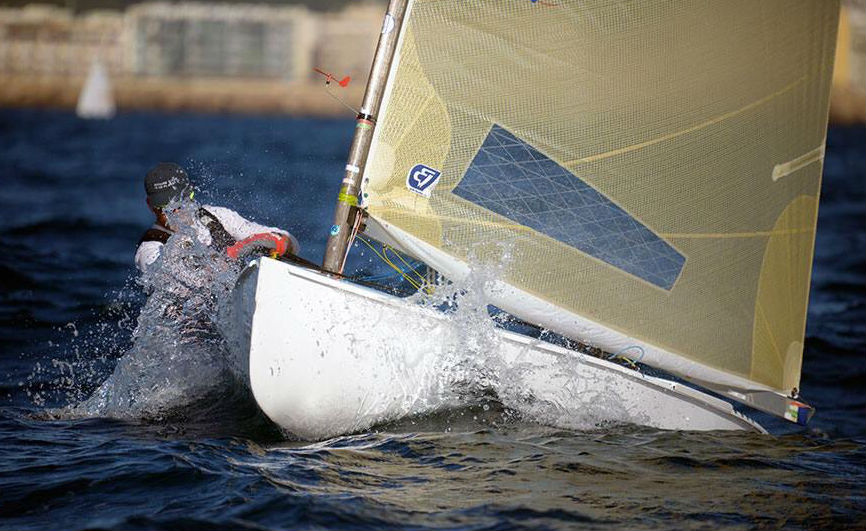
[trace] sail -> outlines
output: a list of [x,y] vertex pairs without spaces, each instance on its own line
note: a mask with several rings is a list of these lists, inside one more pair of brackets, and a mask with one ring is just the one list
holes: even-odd
[[362,204],[383,237],[448,274],[473,266],[495,268],[502,283],[490,301],[522,318],[608,349],[629,349],[644,362],[741,397],[743,391],[767,391],[787,397],[799,384],[839,2],[824,0],[695,2],[588,0],[412,0],[408,8],[364,174]]
[[100,118],[105,119],[113,117],[116,109],[111,85],[106,68],[99,59],[94,59],[92,63],[85,83],[78,100],[76,110],[77,115],[82,118]]

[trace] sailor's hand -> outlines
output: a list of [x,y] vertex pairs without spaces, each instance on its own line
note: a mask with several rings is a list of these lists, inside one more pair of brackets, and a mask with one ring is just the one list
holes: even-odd
[[227,248],[226,252],[228,256],[234,259],[244,256],[256,250],[265,250],[270,251],[270,255],[274,257],[283,255],[292,250],[292,244],[290,238],[285,235],[277,233],[259,233],[242,240]]

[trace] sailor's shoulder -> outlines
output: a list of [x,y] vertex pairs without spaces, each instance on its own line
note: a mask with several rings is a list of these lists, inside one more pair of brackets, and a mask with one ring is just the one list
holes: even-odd
[[229,220],[242,217],[235,211],[227,207],[212,205],[201,205],[200,212],[205,215],[210,215],[220,221]]
[[226,207],[210,205],[203,205],[201,208],[206,214],[214,218],[227,229],[231,232],[235,228],[244,225],[245,223],[249,223],[247,219],[234,210]]
[[172,233],[169,231],[157,225],[153,225],[144,232],[138,243],[139,247],[142,243],[155,242],[162,244],[166,243]]

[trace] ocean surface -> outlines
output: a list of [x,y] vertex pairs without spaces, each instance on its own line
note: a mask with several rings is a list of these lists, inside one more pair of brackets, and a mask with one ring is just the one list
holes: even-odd
[[[158,161],[176,161],[188,167],[202,202],[228,206],[259,222],[289,229],[301,239],[302,256],[319,263],[352,131],[352,120],[123,113],[111,121],[82,121],[69,112],[0,109],[0,529],[213,530],[353,529],[472,530],[549,529],[866,529],[866,129],[833,127],[829,132],[806,341],[802,396],[818,409],[808,429],[756,415],[772,434],[669,432],[626,425],[567,430],[509,410],[492,395],[465,407],[312,444],[288,439],[259,412],[242,384],[223,376],[220,338],[171,339],[175,324],[150,309],[143,293],[157,281],[139,279],[132,262],[138,237],[153,221],[144,201],[142,175]],[[369,256],[353,251],[352,268],[373,276],[385,273]],[[105,395],[106,385],[124,392]]]

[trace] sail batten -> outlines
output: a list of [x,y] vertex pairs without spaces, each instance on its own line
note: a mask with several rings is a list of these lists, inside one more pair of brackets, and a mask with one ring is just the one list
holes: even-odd
[[424,259],[437,269],[495,266],[510,294],[503,309],[577,339],[617,349],[637,343],[650,350],[649,363],[716,388],[788,395],[798,386],[828,105],[838,3],[831,1],[740,0],[700,5],[663,2],[559,1],[553,6],[518,0],[415,0],[411,2],[371,148],[363,191],[363,207],[405,248],[426,249]]

